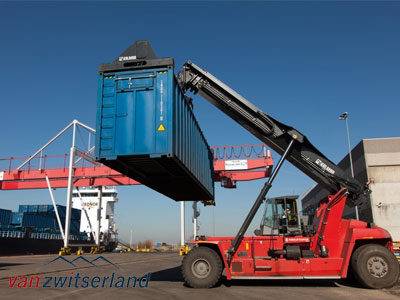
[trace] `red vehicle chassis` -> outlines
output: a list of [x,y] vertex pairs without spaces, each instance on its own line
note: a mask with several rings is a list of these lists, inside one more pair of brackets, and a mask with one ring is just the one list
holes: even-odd
[[[279,235],[244,237],[229,266],[226,254],[231,245],[232,237],[210,237],[193,242],[199,247],[208,247],[217,252],[223,262],[227,279],[294,279],[321,278],[325,279],[346,278],[348,273],[350,259],[355,248],[368,243],[379,244],[392,251],[392,242],[390,234],[384,229],[356,220],[341,219],[347,196],[346,190],[341,190],[335,195],[328,197],[326,203],[322,203],[316,213],[314,222],[315,234],[308,236],[287,236]],[[288,259],[282,255],[273,257],[270,256],[271,250],[276,253],[285,249],[289,245],[297,245],[303,250],[312,250],[313,256],[308,258]]]

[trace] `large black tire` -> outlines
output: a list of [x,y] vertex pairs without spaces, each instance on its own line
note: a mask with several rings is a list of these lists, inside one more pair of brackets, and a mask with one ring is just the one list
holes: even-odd
[[375,289],[387,288],[391,287],[398,282],[400,269],[399,268],[399,263],[394,255],[386,248],[380,245],[374,244],[368,244],[361,246],[355,250],[351,258],[351,267],[357,280],[365,287]]
[[191,287],[196,288],[209,288],[213,287],[220,281],[222,274],[222,270],[223,268],[221,259],[215,251],[207,247],[195,247],[183,258],[182,265],[182,272],[183,278],[186,284]]

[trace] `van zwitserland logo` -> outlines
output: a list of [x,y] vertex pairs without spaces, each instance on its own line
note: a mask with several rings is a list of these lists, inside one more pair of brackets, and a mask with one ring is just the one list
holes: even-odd
[[[74,272],[72,268],[65,275],[59,276],[47,276],[48,274],[17,275],[17,276],[9,276],[9,288],[16,288],[20,289],[27,288],[147,288],[150,280],[151,273],[140,276],[132,275],[122,275],[115,272],[115,271],[106,275],[101,275],[97,274],[88,276],[90,275],[78,272]],[[44,265],[50,265],[56,262],[62,262],[73,268],[79,268],[78,263],[85,263],[89,267],[94,267],[98,268],[110,265],[116,269],[120,269],[118,265],[112,262],[103,256],[99,256],[91,260],[88,259],[82,256],[77,257],[71,261],[62,256],[59,256]],[[104,264],[99,265],[100,262]],[[58,272],[56,269],[54,272]]]

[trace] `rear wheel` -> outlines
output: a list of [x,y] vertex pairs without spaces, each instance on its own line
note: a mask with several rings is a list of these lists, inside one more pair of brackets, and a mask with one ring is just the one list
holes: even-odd
[[380,245],[374,244],[368,244],[360,247],[355,250],[351,258],[351,266],[357,280],[365,287],[378,289],[391,287],[398,282],[399,274],[399,264],[395,256],[386,248]]
[[213,250],[207,247],[196,247],[191,250],[183,259],[182,264],[182,273],[185,283],[189,286],[195,288],[210,288],[214,286],[218,283],[221,278],[222,270],[222,262],[220,258],[217,253]]

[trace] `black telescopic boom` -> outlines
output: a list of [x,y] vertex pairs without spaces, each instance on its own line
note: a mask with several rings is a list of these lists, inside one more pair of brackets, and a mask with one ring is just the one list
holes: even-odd
[[296,142],[287,158],[292,164],[318,183],[321,183],[330,193],[337,193],[340,189],[345,188],[349,191],[348,204],[353,206],[357,204],[358,197],[364,193],[364,187],[356,180],[346,175],[342,169],[331,161],[316,148],[301,132],[294,128],[276,120],[261,110],[242,96],[212,75],[191,62],[186,62],[177,78],[181,86],[185,91],[190,90],[200,95],[233,119],[279,154],[283,155],[291,140],[295,140]]

